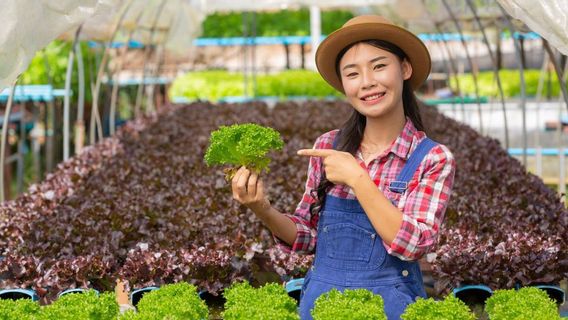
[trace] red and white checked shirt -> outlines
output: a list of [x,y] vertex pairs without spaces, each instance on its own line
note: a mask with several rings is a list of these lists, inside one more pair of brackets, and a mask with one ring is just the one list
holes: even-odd
[[[360,149],[356,153],[356,159],[362,167],[367,169],[369,175],[378,187],[388,199],[398,201],[398,207],[403,215],[402,226],[390,246],[383,242],[388,253],[404,260],[418,260],[436,244],[439,228],[443,220],[453,184],[455,169],[455,161],[453,155],[447,147],[440,144],[430,150],[421,163],[408,185],[408,189],[403,194],[392,192],[388,189],[388,184],[396,179],[411,154],[418,145],[426,136],[424,132],[417,129],[408,117],[405,126],[400,134],[391,146],[365,166]],[[317,187],[320,181],[322,169],[322,159],[318,157],[310,157],[307,181],[302,199],[293,215],[286,214],[297,226],[297,237],[291,247],[282,241],[275,237],[276,242],[287,252],[291,250],[300,253],[310,253],[314,251],[317,239],[317,226],[319,215],[312,216],[308,207],[315,201],[310,192]],[[338,130],[334,130],[321,135],[314,144],[314,149],[331,149]],[[337,184],[328,193],[336,197],[347,199],[356,199],[352,189],[345,185]]]

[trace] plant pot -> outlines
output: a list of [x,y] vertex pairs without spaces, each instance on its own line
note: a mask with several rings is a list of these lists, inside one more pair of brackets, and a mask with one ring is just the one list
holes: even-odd
[[152,291],[159,289],[159,287],[152,286],[150,287],[146,287],[139,289],[133,291],[130,296],[130,299],[133,306],[136,306],[140,300],[143,296],[145,294]]
[[60,298],[65,295],[68,294],[73,294],[77,293],[81,294],[89,290],[93,290],[95,291],[97,296],[99,296],[99,291],[94,289],[76,288],[72,288],[74,289],[68,289],[63,291],[58,294],[58,298]]
[[286,290],[287,291],[289,296],[293,298],[294,298],[299,304],[302,287],[304,283],[304,278],[300,278],[296,279],[293,279],[287,282],[286,282],[285,286]]
[[35,301],[39,300],[39,298],[35,292],[34,290],[28,289],[3,289],[5,290],[0,290],[0,299],[8,299],[12,300],[25,299],[32,299],[30,300]]
[[566,295],[563,289],[556,285],[546,284],[542,284],[540,285],[533,285],[533,286],[542,290],[545,291],[552,300],[556,301],[557,305],[561,305],[565,302],[566,296]]

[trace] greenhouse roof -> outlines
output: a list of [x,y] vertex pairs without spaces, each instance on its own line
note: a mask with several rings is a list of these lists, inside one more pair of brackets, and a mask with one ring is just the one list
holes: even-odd
[[[347,2],[358,13],[376,13],[389,16],[392,20],[406,24],[413,30],[413,23],[421,26],[421,31],[428,27],[433,31],[435,25],[449,21],[449,12],[442,3],[446,4],[461,17],[469,14],[464,0],[352,0],[348,2],[343,0],[240,0],[65,0],[51,1],[19,0],[8,0],[0,2],[0,20],[4,22],[0,34],[0,88],[10,85],[27,66],[36,53],[56,38],[72,39],[76,33],[77,28],[81,26],[80,38],[103,41],[134,41],[144,44],[160,44],[170,51],[187,52],[201,32],[201,23],[206,15],[214,12],[294,9],[299,7],[326,8],[346,7]],[[536,1],[532,0],[498,0],[499,4],[514,18],[523,21],[516,25],[526,24],[527,28],[539,34],[564,54],[568,54],[568,3],[563,0]],[[493,10],[495,19],[503,15],[493,1],[475,1],[483,13],[484,5]]]

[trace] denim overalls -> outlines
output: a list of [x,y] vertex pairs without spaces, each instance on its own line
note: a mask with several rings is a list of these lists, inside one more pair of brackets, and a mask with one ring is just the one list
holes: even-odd
[[[384,301],[385,312],[389,320],[399,319],[405,308],[419,296],[426,298],[421,272],[417,261],[404,261],[387,253],[381,238],[372,225],[358,200],[344,199],[327,195],[324,207],[320,213],[318,225],[318,236],[314,262],[307,274],[302,289],[300,304],[300,315],[302,320],[312,319],[310,311],[318,297],[334,288],[338,290],[364,288],[381,295]],[[411,155],[395,182],[391,183],[389,187],[391,191],[402,193],[424,157],[436,143],[426,137]]]

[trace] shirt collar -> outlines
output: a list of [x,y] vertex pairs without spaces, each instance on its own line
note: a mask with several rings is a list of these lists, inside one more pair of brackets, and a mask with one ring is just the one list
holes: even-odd
[[397,156],[405,160],[407,160],[410,154],[409,153],[411,147],[418,130],[416,128],[411,120],[406,116],[406,123],[402,131],[394,142],[391,147],[390,152],[392,152]]

